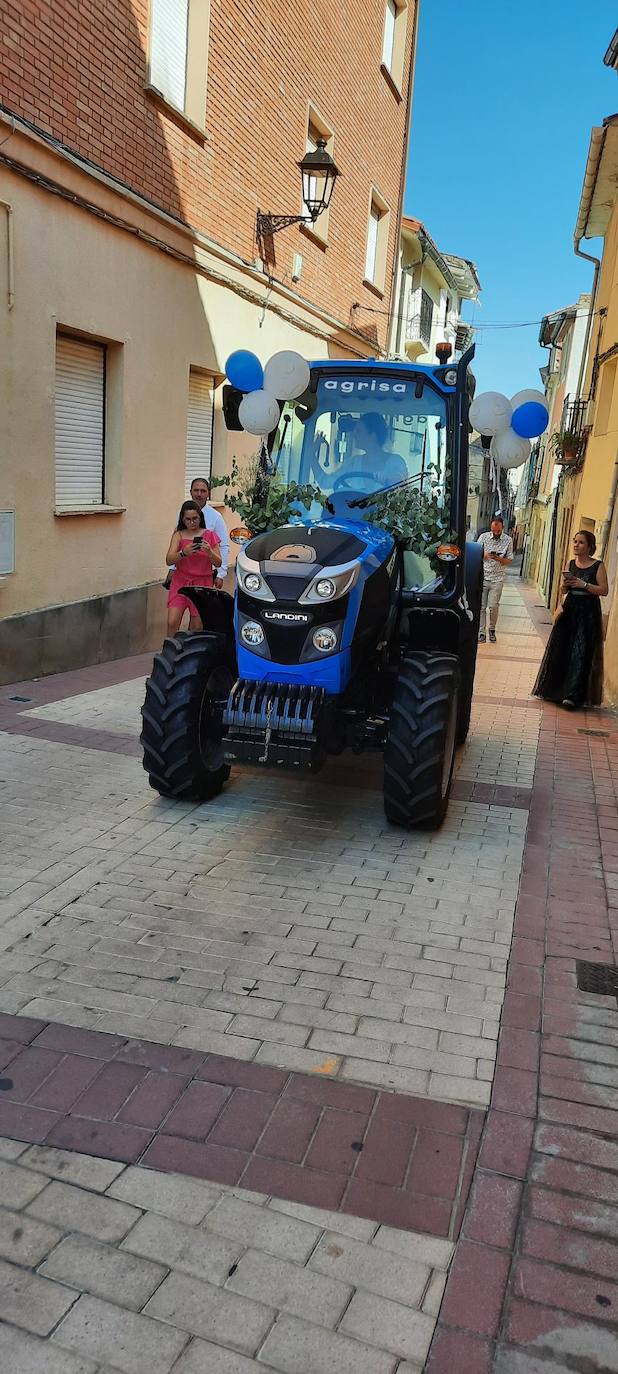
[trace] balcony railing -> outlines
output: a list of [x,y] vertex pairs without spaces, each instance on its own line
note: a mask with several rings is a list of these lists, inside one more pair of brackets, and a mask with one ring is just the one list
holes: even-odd
[[410,311],[407,321],[406,336],[409,341],[421,341],[426,348],[430,348],[434,307],[434,302],[425,289],[420,290],[420,312],[418,308],[419,302],[419,295],[415,292],[414,304],[415,308]]
[[420,334],[421,340],[429,347],[431,340],[432,323],[433,319],[434,302],[426,291],[422,288],[421,295]]
[[588,407],[588,398],[583,398],[571,401],[567,395],[563,407],[560,425],[561,434],[570,433],[581,437],[586,426]]

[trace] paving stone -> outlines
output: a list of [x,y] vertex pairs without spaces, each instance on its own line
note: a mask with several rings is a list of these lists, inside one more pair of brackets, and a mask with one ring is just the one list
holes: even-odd
[[325,1331],[316,1325],[283,1315],[275,1324],[260,1352],[260,1361],[285,1374],[346,1374],[393,1374],[397,1360],[392,1356],[342,1334]]
[[227,1288],[266,1304],[275,1309],[312,1320],[321,1326],[334,1328],[350,1300],[352,1289],[349,1285],[324,1277],[305,1268],[250,1249],[240,1260],[234,1272],[228,1279]]
[[0,1164],[0,1197],[4,1205],[16,1210],[20,1210],[40,1194],[48,1183],[48,1179],[43,1174],[28,1170],[15,1163],[3,1161]]
[[255,1354],[273,1322],[275,1314],[272,1308],[226,1290],[214,1287],[189,1276],[173,1272],[163,1282],[145,1308],[145,1313],[189,1332],[246,1354]]
[[54,1347],[49,1342],[5,1324],[0,1324],[0,1368],[7,1374],[100,1374],[99,1366],[91,1360]]
[[122,1252],[117,1249],[78,1235],[71,1235],[62,1240],[53,1253],[38,1269],[40,1274],[124,1307],[140,1311],[166,1274],[166,1267]]
[[5,1261],[0,1261],[0,1309],[3,1320],[38,1335],[48,1335],[75,1302],[76,1294],[62,1285],[40,1277]]
[[236,1352],[194,1337],[174,1369],[174,1374],[260,1374],[264,1374],[264,1364]]
[[64,1182],[53,1181],[29,1204],[28,1213],[38,1219],[58,1226],[65,1231],[70,1229],[112,1243],[120,1241],[140,1215],[136,1208],[108,1197],[87,1192],[83,1189]]
[[181,1176],[139,1167],[130,1167],[108,1188],[108,1195],[124,1202],[133,1204],[133,1208],[149,1209],[159,1214],[198,1225],[220,1198],[222,1192],[219,1188]]
[[430,1276],[430,1270],[426,1265],[417,1263],[399,1255],[394,1263],[392,1253],[365,1245],[348,1237],[343,1237],[332,1232],[323,1237],[309,1261],[309,1267],[325,1275],[378,1295],[409,1305],[419,1306]]
[[168,1374],[187,1341],[186,1331],[180,1331],[144,1316],[129,1312],[94,1297],[85,1295],[80,1298],[53,1335],[53,1340],[61,1347],[76,1351],[96,1361],[103,1361],[124,1374],[150,1374],[156,1369],[158,1374]]
[[[323,1230],[332,1230],[359,1240],[369,1241],[376,1232],[376,1222],[359,1217],[293,1202],[278,1198],[271,1198],[267,1208],[307,1222],[313,1227]],[[314,1228],[312,1234],[312,1243],[306,1257],[314,1247],[318,1237]]]
[[400,1357],[409,1357],[421,1365],[426,1357],[433,1334],[435,1322],[433,1317],[371,1293],[359,1292],[354,1295],[341,1323],[340,1330]]
[[453,1242],[426,1235],[415,1234],[381,1225],[373,1238],[374,1246],[394,1254],[398,1254],[434,1269],[447,1270],[454,1250]]
[[168,1268],[196,1276],[211,1284],[223,1285],[231,1267],[238,1259],[245,1245],[245,1240],[228,1240],[214,1234],[212,1227],[206,1233],[200,1228],[151,1213],[146,1213],[121,1244],[121,1249],[157,1261]]
[[13,1212],[0,1208],[0,1257],[12,1263],[35,1268],[61,1238],[62,1232],[57,1228],[39,1223],[24,1215],[18,1216]]
[[253,1205],[245,1198],[243,1189],[243,1196],[223,1195],[217,1206],[209,1212],[203,1224],[205,1229],[244,1247],[249,1246],[287,1260],[304,1263],[314,1248],[319,1236],[320,1219],[311,1222],[312,1208],[299,1208],[308,1215],[297,1220],[295,1204],[283,1204],[295,1210],[291,1214],[279,1215],[273,1201],[273,1210]]

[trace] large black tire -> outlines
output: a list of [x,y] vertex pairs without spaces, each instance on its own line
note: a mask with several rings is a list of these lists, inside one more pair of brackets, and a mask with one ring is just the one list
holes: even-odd
[[146,695],[142,711],[143,724],[141,738],[144,751],[143,762],[151,786],[163,796],[181,800],[209,800],[218,794],[229,777],[230,767],[223,762],[222,730],[222,707],[236,678],[236,667],[234,649],[223,636],[204,633],[180,633],[165,641],[162,651],[155,656],[151,675],[146,682]]
[[467,542],[465,552],[465,583],[467,604],[472,615],[471,621],[466,615],[460,658],[460,692],[456,739],[457,744],[462,744],[466,739],[469,731],[478,646],[483,580],[483,547],[474,542]]
[[452,779],[458,711],[459,683],[459,661],[452,655],[417,651],[408,653],[403,661],[391,705],[389,733],[384,752],[384,807],[387,818],[395,824],[409,828],[436,828],[442,823],[447,809]]

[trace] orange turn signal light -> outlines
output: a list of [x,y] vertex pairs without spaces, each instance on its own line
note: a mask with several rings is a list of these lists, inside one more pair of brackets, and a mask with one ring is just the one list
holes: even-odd
[[251,531],[246,528],[241,526],[235,528],[230,531],[230,540],[235,543],[242,546],[248,542],[252,537]]
[[438,547],[436,551],[437,557],[443,561],[455,561],[460,555],[460,548],[454,544],[443,544]]

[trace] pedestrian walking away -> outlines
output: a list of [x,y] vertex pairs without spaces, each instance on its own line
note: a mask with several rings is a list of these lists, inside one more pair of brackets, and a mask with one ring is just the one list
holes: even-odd
[[554,617],[554,624],[532,693],[548,701],[561,702],[566,709],[576,709],[585,705],[601,705],[603,686],[603,633],[601,598],[608,594],[607,573],[601,560],[595,559],[596,541],[591,531],[581,530],[575,536],[573,542],[574,556],[562,574],[562,598]]
[[483,548],[483,565],[484,577],[481,607],[479,642],[486,642],[486,617],[489,610],[489,642],[496,643],[496,628],[500,601],[506,576],[506,571],[513,559],[513,540],[504,530],[504,523],[501,516],[496,515],[491,522],[490,531],[480,535],[477,541]]
[[175,635],[180,627],[185,610],[189,611],[189,630],[198,631],[204,627],[193,603],[183,594],[182,589],[186,587],[212,588],[215,574],[221,565],[220,542],[214,531],[206,529],[203,510],[192,500],[183,503],[179,515],[177,529],[172,537],[166,556],[166,563],[173,569],[167,604],[168,608],[167,634],[171,636]]

